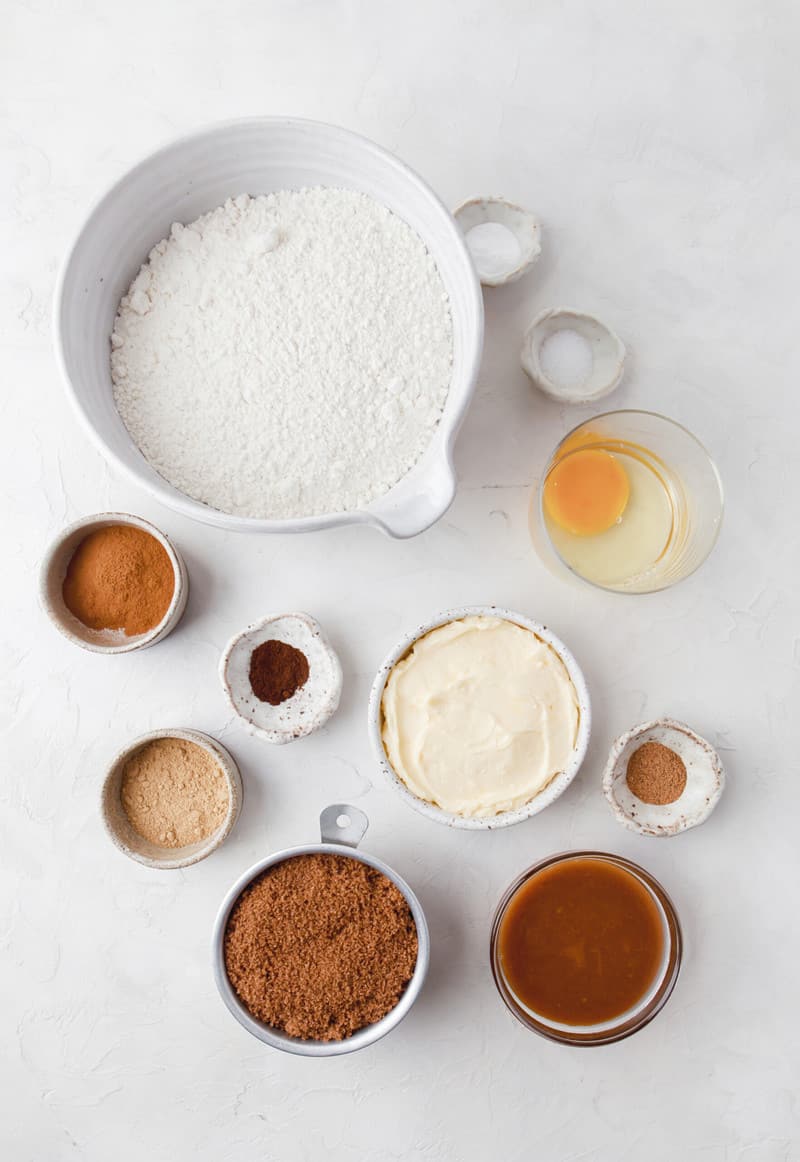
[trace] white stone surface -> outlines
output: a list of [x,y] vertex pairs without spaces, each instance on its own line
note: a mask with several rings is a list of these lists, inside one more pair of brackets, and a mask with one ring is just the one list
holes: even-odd
[[[499,0],[304,0],[159,1],[13,0],[4,6],[0,42],[0,295],[5,539],[0,857],[0,1157],[7,1161],[276,1160],[631,1162],[784,1162],[798,1158],[797,933],[798,392],[798,8],[789,0],[616,0]],[[449,515],[425,535],[403,544],[357,528],[299,538],[244,538],[186,522],[137,493],[103,463],[70,412],[51,353],[50,302],[57,265],[88,204],[104,185],[163,139],[209,120],[267,111],[323,118],[366,132],[416,166],[452,206],[473,193],[500,192],[542,216],[544,255],[528,279],[487,294],[487,348],[479,390],[458,445],[459,495]],[[366,693],[382,656],[402,632],[440,607],[487,600],[518,608],[552,626],[583,663],[594,697],[595,733],[585,768],[564,797],[539,817],[502,833],[452,833],[410,812],[377,779],[365,732]],[[215,994],[208,955],[212,916],[227,887],[253,860],[280,846],[315,839],[319,810],[332,800],[354,800],[372,819],[365,846],[398,868],[419,893],[433,929],[432,973],[416,1009],[390,1038],[354,1057],[317,1061],[282,1056],[253,1041],[232,1021]],[[696,577],[662,596],[620,598],[557,581],[536,562],[525,530],[528,489],[550,446],[587,408],[574,413],[534,394],[517,362],[522,331],[537,310],[565,302],[607,318],[631,349],[629,371],[612,404],[657,409],[689,425],[714,451],[727,485],[728,515],[718,551]],[[683,973],[667,1010],[641,1034],[604,1050],[571,1050],[546,1043],[516,1024],[496,996],[486,960],[490,915],[501,890],[520,869],[549,851],[584,846],[613,850],[645,863],[676,898],[687,938]],[[111,507],[141,513],[174,536],[190,566],[192,594],[183,626],[151,652],[110,659],[83,654],[57,635],[36,608],[35,571],[45,543],[68,519]],[[102,834],[97,797],[105,763],[129,737],[160,725],[199,727],[220,737],[242,763],[245,811],[228,845],[186,872],[155,873],[124,860]],[[342,707],[324,732],[280,750],[248,737],[227,711],[216,674],[219,650],[234,631],[271,610],[308,608],[326,628],[346,667]],[[635,837],[616,824],[601,794],[601,768],[612,737],[635,722],[664,712],[686,720],[721,749],[730,778],[722,803],[706,826],[668,841]]]

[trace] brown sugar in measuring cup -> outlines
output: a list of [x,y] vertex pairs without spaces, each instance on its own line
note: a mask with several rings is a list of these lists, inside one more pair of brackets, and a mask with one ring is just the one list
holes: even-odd
[[422,906],[410,886],[389,866],[357,849],[368,827],[367,815],[353,805],[331,803],[320,815],[320,842],[282,850],[256,863],[230,888],[218,912],[213,935],[213,972],[222,1001],[237,1022],[259,1041],[281,1051],[307,1057],[327,1057],[352,1053],[375,1043],[394,1029],[411,1009],[423,985],[430,959],[430,937]]
[[320,1041],[340,1040],[381,1019],[396,1006],[415,970],[418,947],[417,931],[407,902],[399,888],[378,870],[347,856],[325,853],[311,853],[292,857],[268,869],[241,894],[229,917],[224,940],[225,968],[237,995],[254,1017],[295,1037]]

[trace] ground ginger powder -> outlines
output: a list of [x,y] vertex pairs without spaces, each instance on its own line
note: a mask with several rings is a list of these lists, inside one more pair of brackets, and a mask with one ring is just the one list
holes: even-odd
[[161,847],[175,848],[205,840],[225,822],[230,796],[227,782],[218,762],[203,747],[184,739],[165,736],[146,743],[128,759],[123,769],[120,792],[123,809],[133,830],[142,838]]

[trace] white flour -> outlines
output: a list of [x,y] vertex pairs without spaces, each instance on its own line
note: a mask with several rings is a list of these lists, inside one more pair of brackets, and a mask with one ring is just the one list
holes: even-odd
[[451,377],[452,330],[448,298],[434,262],[418,235],[396,215],[368,196],[340,189],[315,188],[233,199],[185,227],[179,224],[155,247],[121,303],[113,331],[111,364],[117,408],[134,441],[159,473],[184,493],[224,512],[253,517],[287,518],[358,509],[386,492],[413,466],[425,449],[440,418]]

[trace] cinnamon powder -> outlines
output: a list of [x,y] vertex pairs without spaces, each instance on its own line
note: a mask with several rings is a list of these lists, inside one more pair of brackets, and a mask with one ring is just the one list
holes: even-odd
[[635,750],[628,761],[626,773],[626,782],[632,793],[643,802],[655,805],[666,805],[676,801],[682,794],[686,786],[687,776],[685,764],[678,754],[669,747],[654,741],[647,741]]
[[292,857],[272,867],[243,891],[229,916],[224,942],[226,972],[237,995],[254,1017],[295,1037],[323,1041],[340,1040],[381,1019],[396,1006],[413,974],[417,959],[418,943],[416,927],[404,894],[383,873],[348,856],[319,853]]
[[112,525],[92,531],[81,541],[69,562],[62,588],[64,602],[71,613],[88,628],[96,630],[122,630],[128,637],[146,633],[162,621],[171,603],[175,586],[174,570],[168,554],[157,539],[143,529],[130,525]]

